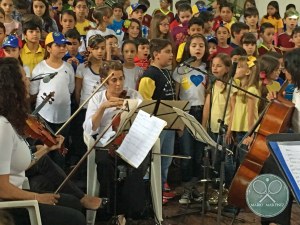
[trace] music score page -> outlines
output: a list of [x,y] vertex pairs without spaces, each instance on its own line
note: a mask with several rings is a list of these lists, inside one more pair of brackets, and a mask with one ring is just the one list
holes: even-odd
[[159,137],[160,133],[167,124],[164,120],[158,118],[147,113],[140,109],[128,133],[117,151],[121,158],[125,161],[131,165],[136,168],[141,164],[148,154],[152,147]]

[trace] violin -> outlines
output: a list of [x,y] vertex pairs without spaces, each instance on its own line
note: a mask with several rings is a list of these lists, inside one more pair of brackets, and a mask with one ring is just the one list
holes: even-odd
[[229,189],[228,199],[228,203],[232,205],[236,206],[240,208],[247,208],[246,197],[246,190],[249,184],[255,177],[259,175],[263,166],[265,161],[267,160],[270,154],[266,141],[266,136],[277,133],[281,133],[285,131],[288,127],[293,111],[294,107],[293,103],[285,99],[281,95],[283,90],[284,90],[287,83],[282,86],[277,99],[271,102],[263,115],[260,126],[255,138],[250,146],[249,150],[243,161],[239,167],[232,181],[231,185]]
[[[44,144],[50,147],[57,144],[56,137],[49,127],[47,127],[46,123],[45,123],[37,118],[37,114],[48,101],[50,105],[54,100],[53,96],[55,92],[50,92],[47,96],[44,92],[45,97],[43,98],[43,102],[38,106],[26,120],[26,125],[24,131],[26,137],[29,137],[33,139],[39,140]],[[67,153],[67,149],[62,146],[59,150],[59,151],[63,156]]]
[[[112,143],[108,145],[108,153],[113,157],[115,157],[116,153],[115,152],[121,144],[123,141],[127,133],[123,132],[121,134],[116,137]],[[121,115],[123,111],[121,108],[118,113],[114,116],[112,122],[111,121],[112,130],[116,132],[117,132],[121,121]],[[123,90],[119,97],[120,98],[124,98],[129,97],[125,95],[127,95],[127,91],[125,90]]]

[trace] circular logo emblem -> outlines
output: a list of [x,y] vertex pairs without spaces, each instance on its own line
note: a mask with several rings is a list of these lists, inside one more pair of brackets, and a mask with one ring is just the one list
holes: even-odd
[[248,185],[246,193],[246,199],[248,206],[252,212],[259,216],[266,217],[273,217],[281,213],[286,207],[288,203],[289,199],[289,191],[287,186],[283,180],[279,177],[272,174],[264,174],[259,176],[258,176]]

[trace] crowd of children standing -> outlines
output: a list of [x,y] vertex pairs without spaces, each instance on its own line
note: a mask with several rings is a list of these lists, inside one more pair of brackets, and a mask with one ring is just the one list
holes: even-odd
[[[104,61],[119,60],[123,63],[126,88],[137,89],[144,99],[163,100],[189,100],[191,114],[205,127],[216,141],[220,130],[218,121],[226,110],[225,123],[228,127],[223,138],[223,144],[233,145],[244,139],[244,146],[250,145],[253,140],[253,135],[243,139],[244,135],[253,127],[265,105],[263,101],[234,88],[229,92],[228,86],[221,81],[229,82],[233,78],[235,84],[255,95],[266,98],[269,92],[278,92],[284,80],[290,81],[290,77],[286,77],[282,58],[284,54],[300,46],[300,29],[298,25],[299,14],[293,4],[287,5],[283,19],[279,13],[278,1],[269,2],[265,15],[259,15],[255,0],[246,0],[241,18],[235,17],[233,4],[224,0],[215,0],[209,9],[202,0],[191,6],[190,0],[180,0],[175,3],[176,13],[171,11],[172,0],[160,0],[160,8],[152,12],[147,11],[151,3],[147,0],[141,0],[132,5],[129,0],[123,0],[110,5],[100,0],[91,1],[87,0],[64,1],[60,0],[0,0],[0,57],[13,57],[20,60],[28,77],[32,79],[42,74],[58,73],[49,83],[40,80],[31,82],[30,92],[32,99],[32,104],[38,106],[42,101],[43,94],[55,90],[55,101],[41,109],[40,114],[53,130],[57,131],[61,125],[67,121],[73,110],[85,101],[92,93],[101,80],[101,66]],[[186,128],[177,134],[181,154],[192,156],[192,160],[181,160],[182,181],[186,190],[180,199],[180,203],[187,204],[197,197],[193,184],[203,177],[202,161],[205,145],[193,138]],[[64,130],[63,134],[69,141],[70,150],[67,163],[72,164],[76,163],[85,151],[82,136],[82,125],[85,120],[86,105],[72,125]],[[162,162],[163,203],[176,196],[167,183],[168,169],[172,160],[163,156]],[[161,152],[167,154],[174,154],[175,131],[163,131],[161,135]],[[226,188],[228,188],[235,170],[232,156],[225,154],[226,164]],[[195,57],[195,61],[190,64],[194,69],[178,65],[191,57]],[[55,154],[53,158],[61,167],[66,168],[65,159]],[[245,152],[243,149],[236,152],[238,160],[242,161]],[[285,92],[290,101],[293,85],[289,85]],[[208,71],[220,80],[212,82],[206,74]],[[230,98],[227,110],[225,106],[227,94]],[[232,71],[232,62],[237,63],[236,71]]]

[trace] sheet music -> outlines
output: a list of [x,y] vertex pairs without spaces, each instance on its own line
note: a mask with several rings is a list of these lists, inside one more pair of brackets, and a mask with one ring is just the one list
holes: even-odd
[[137,115],[128,133],[117,151],[121,158],[127,162],[131,165],[136,168],[141,164],[147,155],[158,138],[163,128],[167,125],[166,121],[160,119],[147,113],[142,110],[140,110]]
[[294,142],[290,143],[286,142],[277,142],[278,146],[285,161],[287,166],[289,169],[298,187],[300,187],[300,147],[299,149],[300,142]]
[[194,138],[197,140],[207,144],[213,147],[215,147],[217,144],[209,135],[205,129],[203,127],[195,118],[195,117],[175,107],[173,107],[174,111],[179,115],[180,115],[182,120],[185,124]]

